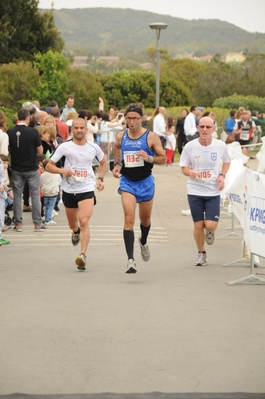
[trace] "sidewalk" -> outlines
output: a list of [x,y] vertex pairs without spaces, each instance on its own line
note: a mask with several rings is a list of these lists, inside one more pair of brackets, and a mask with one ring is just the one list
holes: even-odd
[[[8,231],[4,237],[11,240],[11,244],[0,248],[0,324],[1,328],[0,397],[91,399],[137,398],[141,399],[206,398],[263,398],[265,393],[264,326],[265,287],[257,285],[227,286],[226,281],[235,280],[249,274],[249,264],[236,263],[228,267],[222,265],[242,257],[242,237],[228,235],[215,241],[214,245],[207,248],[208,266],[195,268],[196,249],[192,233],[193,224],[190,216],[182,216],[181,209],[188,209],[186,194],[186,177],[182,175],[179,165],[169,167],[155,166],[156,191],[150,237],[151,260],[147,263],[142,262],[137,242],[135,252],[138,272],[134,275],[126,275],[126,257],[122,236],[123,216],[120,197],[117,193],[118,182],[109,172],[105,179],[105,190],[97,195],[97,202],[91,222],[91,244],[87,253],[88,267],[87,272],[78,272],[74,263],[79,250],[70,244],[70,234],[62,206],[56,221],[57,225],[42,233],[34,233],[30,214],[26,212],[23,233]],[[230,233],[231,217],[223,213],[215,237]],[[251,160],[248,165],[255,170],[256,160]],[[139,231],[138,215],[135,228],[136,238]],[[258,267],[257,271],[265,273],[264,269]]]

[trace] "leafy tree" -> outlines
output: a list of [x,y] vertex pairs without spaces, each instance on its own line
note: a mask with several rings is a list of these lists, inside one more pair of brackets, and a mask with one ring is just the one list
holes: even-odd
[[0,13],[1,26],[0,33],[0,64],[24,60],[28,61],[32,59],[35,53],[42,53],[46,52],[50,49],[58,51],[62,50],[64,46],[63,40],[55,24],[52,10],[41,13],[38,8],[39,0],[5,0],[1,2]]
[[[201,103],[200,101],[201,93],[198,93],[197,89],[200,78],[203,71],[207,70],[207,66],[205,63],[188,59],[170,59],[161,65],[161,77],[167,77],[172,79],[178,82],[188,89],[191,94],[191,103]],[[183,102],[182,104],[187,104],[187,102]]]
[[193,91],[194,96],[201,105],[206,106],[211,106],[216,98],[229,95],[235,92],[237,79],[237,75],[238,71],[236,66],[228,64],[222,61],[218,55],[209,63],[205,63],[205,67],[201,72],[199,77],[198,82]]
[[[156,85],[155,76],[153,73],[140,70],[126,71],[118,72],[108,76],[104,76],[100,78],[101,82],[103,86],[108,103],[114,105],[118,108],[122,108],[128,104],[134,102],[138,102],[143,103],[146,108],[155,106],[155,89]],[[160,92],[161,104],[168,106],[178,105],[189,102],[191,99],[190,91],[182,85],[171,78],[161,77],[160,84]]]
[[35,55],[34,65],[36,69],[38,69],[40,80],[39,84],[34,93],[34,96],[39,100],[41,104],[46,104],[53,100],[58,101],[58,103],[64,102],[67,91],[67,75],[66,71],[69,64],[68,60],[65,58],[63,54],[49,50],[46,54],[39,54],[41,53]]
[[234,94],[231,96],[219,98],[214,101],[213,106],[216,107],[232,109],[236,109],[240,107],[240,106],[244,106],[246,109],[253,110],[257,110],[261,112],[264,112],[265,108],[265,98],[263,98],[256,96],[246,96]]
[[[146,53],[149,59],[155,67],[156,63],[156,47],[152,46],[151,46],[146,49]],[[169,54],[167,49],[163,48],[161,48],[160,51],[160,61],[163,60],[163,61],[168,60],[171,58]]]
[[246,96],[251,95],[255,95],[261,97],[265,97],[265,89],[264,85],[265,77],[265,54],[249,54],[243,63],[237,65],[237,74],[235,90],[231,94],[235,92],[242,94]]
[[11,108],[15,110],[15,111],[19,109],[23,100],[30,100],[34,99],[34,92],[38,86],[39,80],[38,71],[33,69],[31,63],[27,62],[21,62],[16,64],[12,63],[0,66],[0,103],[3,103],[7,108]]
[[[98,109],[99,101],[99,97],[105,98],[104,90],[100,82],[95,75],[93,75],[89,72],[81,69],[75,68],[70,68],[67,70],[68,92],[75,96],[75,107],[77,110],[86,109],[91,109],[94,111]],[[107,103],[104,105],[107,106]]]

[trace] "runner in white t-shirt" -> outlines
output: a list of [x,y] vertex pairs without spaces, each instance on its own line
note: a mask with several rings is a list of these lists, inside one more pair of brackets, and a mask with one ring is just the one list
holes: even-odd
[[194,224],[194,237],[198,250],[198,256],[195,265],[200,266],[206,265],[207,257],[204,245],[205,240],[210,246],[214,241],[214,231],[216,230],[219,219],[220,211],[220,191],[224,189],[224,179],[230,165],[230,159],[226,145],[223,142],[212,137],[215,126],[211,117],[204,117],[199,121],[198,129],[200,137],[186,144],[181,155],[180,162],[183,174],[189,177],[187,185],[187,191],[190,208]]
[[[105,187],[103,182],[106,169],[106,158],[103,152],[97,144],[90,142],[86,140],[87,127],[85,119],[77,118],[73,120],[72,129],[73,139],[62,143],[55,151],[45,169],[51,173],[58,173],[64,176],[61,186],[63,192],[62,199],[64,204],[69,226],[72,231],[72,244],[77,245],[80,240],[81,246],[81,252],[75,262],[79,270],[86,270],[86,253],[90,237],[89,221],[92,215],[95,198],[94,190],[102,191]],[[99,162],[99,177],[96,178],[93,170],[92,163],[96,157]],[[61,160],[64,160],[63,168],[57,167],[56,163]]]

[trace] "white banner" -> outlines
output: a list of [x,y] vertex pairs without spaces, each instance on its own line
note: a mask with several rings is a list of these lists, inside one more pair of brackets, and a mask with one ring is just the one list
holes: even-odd
[[247,191],[246,196],[245,215],[244,232],[244,239],[247,245],[251,252],[260,256],[265,257],[265,175],[246,169],[246,187]]
[[[233,211],[235,215],[238,219],[243,229],[244,229],[244,207],[246,195],[246,172],[247,168],[243,167],[239,167],[236,163],[235,166],[237,169],[237,173],[236,177],[232,172],[233,177],[230,182],[228,182],[226,189],[230,201],[233,206]],[[232,166],[233,160],[231,164]]]

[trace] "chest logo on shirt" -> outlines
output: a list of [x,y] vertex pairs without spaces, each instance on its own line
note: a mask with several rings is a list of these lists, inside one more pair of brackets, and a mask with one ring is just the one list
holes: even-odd
[[217,152],[213,152],[212,154],[211,152],[211,160],[214,162],[216,162],[217,158]]
[[200,160],[200,156],[196,156],[194,157],[196,162],[198,163]]

